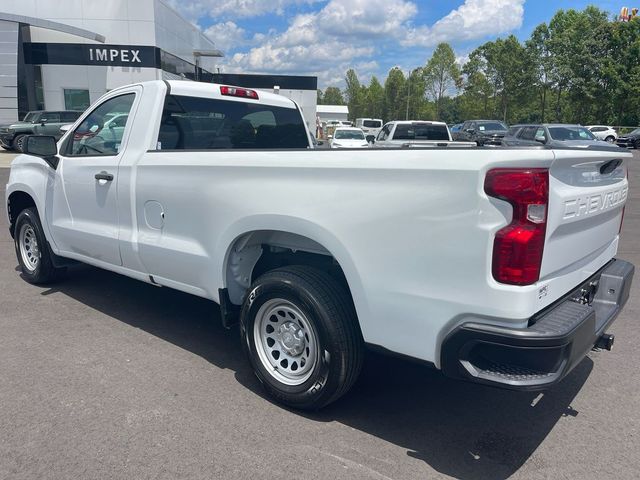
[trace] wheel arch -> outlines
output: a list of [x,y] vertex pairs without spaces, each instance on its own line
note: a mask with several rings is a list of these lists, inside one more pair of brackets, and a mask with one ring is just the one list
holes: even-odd
[[37,205],[33,196],[29,193],[23,190],[16,190],[7,195],[7,213],[10,233],[13,239],[15,232],[15,226],[16,220],[21,212],[27,208],[35,208],[39,216],[40,216]]
[[260,218],[246,219],[238,224],[225,235],[220,248],[224,253],[221,257],[222,280],[232,304],[241,305],[244,294],[257,274],[264,273],[260,269],[260,262],[265,253],[265,247],[269,248],[271,254],[285,253],[286,250],[299,255],[295,264],[309,264],[307,260],[317,260],[321,257],[329,261],[334,261],[343,276],[359,317],[366,318],[367,312],[367,305],[361,280],[352,258],[347,249],[331,232],[316,224],[303,219],[278,216],[267,216],[271,218]]

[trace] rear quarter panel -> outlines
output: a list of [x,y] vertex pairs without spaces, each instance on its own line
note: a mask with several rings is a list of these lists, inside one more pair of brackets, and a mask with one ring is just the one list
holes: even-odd
[[[446,332],[469,315],[508,319],[509,325],[521,325],[534,312],[546,305],[535,296],[535,287],[514,287],[496,284],[491,278],[490,267],[493,232],[506,224],[511,208],[487,198],[482,189],[485,170],[499,166],[550,166],[554,155],[550,150],[468,149],[413,149],[394,152],[373,149],[361,151],[265,151],[151,152],[144,154],[134,171],[135,213],[141,259],[150,273],[173,281],[187,290],[217,300],[217,289],[225,285],[224,264],[231,242],[246,232],[266,229],[287,231],[309,237],[329,250],[342,266],[352,292],[365,340],[390,350],[437,363],[439,342]],[[165,222],[162,230],[154,229],[144,222],[144,205],[151,200],[165,206]]]

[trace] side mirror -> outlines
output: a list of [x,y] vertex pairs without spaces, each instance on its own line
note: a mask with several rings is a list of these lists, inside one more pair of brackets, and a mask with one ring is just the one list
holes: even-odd
[[41,126],[45,126],[46,120],[47,119],[42,119],[40,122],[40,124]]
[[534,140],[537,142],[544,144],[546,143],[546,141],[545,137],[541,136],[536,136]]
[[55,137],[51,136],[37,135],[28,135],[25,139],[23,146],[23,153],[26,154],[40,157],[55,170],[57,167],[59,160],[57,156],[58,151]]
[[59,130],[62,134],[66,133],[71,128],[73,124],[65,124],[60,127]]
[[320,140],[318,140],[317,143],[318,146],[320,146],[324,145],[324,141]]
[[373,135],[367,135],[366,138],[367,142],[370,143],[375,144],[375,136]]
[[467,129],[465,131],[470,134],[471,134],[475,133],[475,129],[471,128]]
[[333,135],[328,135],[327,139],[328,137],[328,141],[329,140],[333,139]]

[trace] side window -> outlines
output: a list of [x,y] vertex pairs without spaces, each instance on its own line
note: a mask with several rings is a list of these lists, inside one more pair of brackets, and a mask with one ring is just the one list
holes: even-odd
[[524,140],[528,140],[533,141],[535,137],[536,127],[526,127],[522,129],[520,134],[519,137]]
[[58,112],[44,112],[41,117],[40,122],[44,121],[46,123],[58,123],[61,121],[60,118],[60,113]]
[[70,122],[68,123],[74,122],[77,120],[81,112],[62,112],[61,117],[61,121],[64,122]]
[[308,148],[309,142],[302,117],[297,108],[290,108],[254,103],[173,95],[167,95],[165,102],[157,143],[157,150],[188,149],[271,149]]
[[380,131],[377,136],[376,141],[382,141],[386,139],[388,129],[388,125],[385,125]]
[[126,119],[122,126],[113,125],[115,119],[123,116],[127,118],[135,99],[135,93],[130,93],[111,98],[100,105],[90,113],[74,131],[65,150],[69,156],[110,156],[117,155],[119,151],[126,124]]

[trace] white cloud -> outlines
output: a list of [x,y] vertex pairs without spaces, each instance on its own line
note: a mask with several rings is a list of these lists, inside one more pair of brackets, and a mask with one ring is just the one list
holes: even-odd
[[260,16],[269,13],[273,13],[282,14],[286,7],[293,5],[313,4],[324,0],[169,0],[169,2],[174,8],[187,17],[196,20],[204,16],[209,16],[213,18],[247,18]]
[[451,12],[431,26],[424,26],[408,29],[406,38],[400,42],[403,46],[416,45],[428,47],[434,46],[441,42],[447,42],[478,39],[510,31],[520,27],[523,21],[524,9],[523,5],[525,0],[466,0],[464,4]]
[[[279,32],[272,30],[250,34],[229,19],[207,29],[207,33],[220,48],[238,52],[226,57],[222,67],[224,71],[251,73],[279,73],[317,75],[321,86],[343,82],[345,71],[353,67],[365,79],[376,71],[371,66],[372,57],[381,51],[380,46],[396,48],[416,45],[428,48],[444,41],[451,42],[479,39],[513,30],[522,25],[524,0],[468,0],[432,25],[414,26],[413,22],[418,10],[415,1],[403,0],[329,0],[316,12],[299,14],[291,18],[286,30]],[[249,11],[274,11],[295,3],[311,3],[316,0],[220,0],[216,3],[210,0],[197,0],[203,4],[207,3],[208,13],[213,11],[226,12],[234,5],[239,16]],[[247,47],[238,51],[237,46]]]
[[[322,72],[320,76],[330,77],[337,68],[341,69],[341,79],[346,70],[361,59],[371,57],[375,51],[371,39],[386,39],[395,34],[402,24],[414,16],[417,10],[414,4],[405,0],[331,0],[325,7],[315,13],[297,15],[291,21],[287,30],[279,34],[270,33],[262,39],[260,44],[246,52],[233,55],[226,64],[225,70],[253,72],[282,72],[315,74]],[[379,15],[383,11],[392,11],[395,15]]]
[[226,51],[232,48],[235,49],[244,46],[248,43],[246,36],[246,31],[232,21],[227,21],[209,26],[204,32],[215,44],[217,48]]
[[317,20],[321,28],[326,34],[350,37],[368,37],[395,36],[405,23],[415,16],[417,8],[414,3],[403,0],[388,0],[384,1],[376,0],[334,0],[318,13]]

